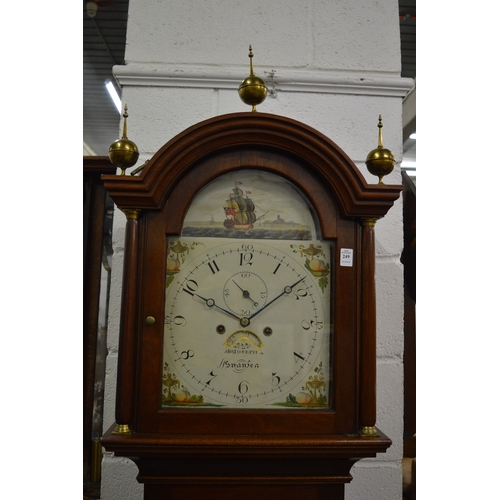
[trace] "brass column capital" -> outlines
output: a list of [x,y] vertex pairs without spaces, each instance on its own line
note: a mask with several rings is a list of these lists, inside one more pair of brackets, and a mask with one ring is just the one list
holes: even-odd
[[121,209],[122,211],[126,216],[127,220],[138,220],[141,209]]
[[379,220],[376,218],[366,218],[362,219],[362,226],[365,227],[374,227],[376,223]]

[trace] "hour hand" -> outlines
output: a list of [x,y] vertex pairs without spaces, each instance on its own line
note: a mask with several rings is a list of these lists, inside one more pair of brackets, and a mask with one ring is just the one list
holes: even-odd
[[240,318],[234,314],[232,312],[221,307],[216,304],[214,299],[210,298],[207,298],[203,297],[197,293],[194,293],[194,295],[201,299],[205,302],[208,307],[214,307],[231,316],[239,320],[240,320]]

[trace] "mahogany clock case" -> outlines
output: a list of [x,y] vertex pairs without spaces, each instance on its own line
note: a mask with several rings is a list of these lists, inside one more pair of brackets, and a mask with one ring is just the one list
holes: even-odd
[[[367,183],[354,164],[334,142],[310,127],[289,118],[261,113],[236,113],[216,117],[192,126],[171,140],[156,153],[139,176],[102,176],[106,188],[117,205],[128,216],[120,342],[120,361],[117,394],[117,424],[127,424],[136,436],[176,436],[189,441],[193,435],[239,436],[244,435],[283,437],[288,436],[357,436],[363,424],[363,412],[373,414],[375,403],[375,318],[374,273],[374,243],[366,241],[364,223],[384,216],[400,194],[401,186]],[[209,183],[220,176],[240,169],[264,171],[280,176],[293,184],[309,202],[317,217],[321,239],[330,243],[332,256],[331,325],[330,405],[327,409],[286,411],[278,410],[200,409],[195,411],[178,408],[163,408],[161,399],[165,302],[167,237],[181,234],[185,215],[194,197]],[[348,267],[340,265],[341,249],[352,249],[353,265]],[[380,451],[391,443],[384,436],[379,443]],[[103,442],[109,445],[117,439],[109,436]]]

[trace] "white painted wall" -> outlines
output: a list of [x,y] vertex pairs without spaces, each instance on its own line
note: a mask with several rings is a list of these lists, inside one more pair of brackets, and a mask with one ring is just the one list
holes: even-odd
[[[128,105],[127,133],[142,151],[137,166],[150,157],[171,138],[192,124],[217,115],[250,110],[239,98],[236,87],[249,73],[248,45],[253,47],[255,73],[278,91],[276,97],[269,97],[257,110],[285,116],[304,122],[328,136],[348,154],[371,183],[378,181],[366,171],[364,163],[367,153],[377,146],[379,113],[383,116],[384,146],[390,148],[400,163],[402,155],[402,99],[414,82],[400,78],[398,0],[252,0],[130,0],[126,65],[115,68],[115,73],[123,88],[123,99]],[[399,260],[402,249],[402,203],[400,199],[384,219],[376,224],[377,272],[378,369],[378,427],[392,439],[393,444],[385,455],[360,461],[352,468],[353,482],[345,488],[347,500],[393,500],[401,498],[401,468],[403,424],[403,270]],[[117,210],[114,225],[114,251],[109,318],[107,371],[104,413],[104,429],[113,426],[125,217]],[[142,486],[134,480],[138,470],[133,463],[105,452],[102,470],[101,500],[137,500],[142,498]],[[385,183],[401,183],[398,165]]]

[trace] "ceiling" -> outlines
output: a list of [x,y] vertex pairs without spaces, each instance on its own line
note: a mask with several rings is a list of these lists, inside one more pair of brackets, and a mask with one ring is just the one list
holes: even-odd
[[[120,115],[105,88],[106,81],[114,81],[112,66],[124,64],[129,0],[94,0],[98,7],[94,18],[88,15],[86,6],[87,2],[83,1],[83,135],[84,155],[107,155],[110,144],[118,138]],[[416,78],[416,0],[399,0],[400,9],[402,77]],[[413,141],[405,141],[404,154],[411,155],[415,145]],[[120,95],[121,90],[115,85]]]

